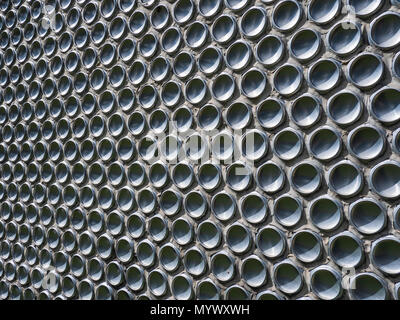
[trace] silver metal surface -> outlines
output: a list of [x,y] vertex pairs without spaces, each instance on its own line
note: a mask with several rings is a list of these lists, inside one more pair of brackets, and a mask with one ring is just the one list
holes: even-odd
[[172,0],[164,1],[146,0],[12,1],[0,1],[0,299],[186,299],[258,299],[267,300],[400,299],[400,2],[396,0]]

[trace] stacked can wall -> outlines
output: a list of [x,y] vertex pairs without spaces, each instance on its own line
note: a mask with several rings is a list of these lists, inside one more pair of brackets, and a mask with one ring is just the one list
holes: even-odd
[[103,0],[53,0],[45,1],[1,0],[0,5],[0,214],[0,299],[398,299],[400,294],[400,127],[400,13],[398,0],[314,0],[306,1],[284,0]]

